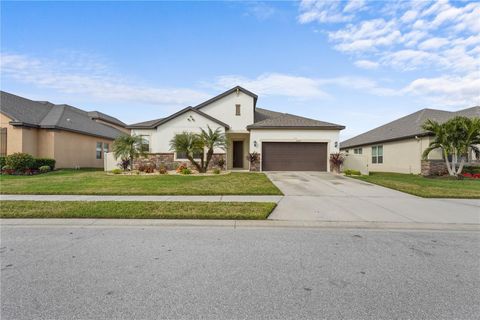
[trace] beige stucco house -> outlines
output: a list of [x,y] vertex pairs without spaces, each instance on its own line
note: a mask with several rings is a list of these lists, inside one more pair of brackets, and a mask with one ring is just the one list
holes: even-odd
[[[171,166],[180,162],[188,162],[184,155],[178,154],[171,149],[169,143],[175,134],[185,131],[192,132],[200,132],[200,128],[206,129],[209,125],[213,130],[218,128],[226,135],[228,142],[227,150],[215,150],[215,158],[223,157],[226,162],[228,169],[261,170],[261,171],[278,170],[329,171],[330,167],[328,159],[331,153],[338,152],[339,132],[346,127],[340,125],[284,113],[275,112],[257,107],[257,95],[241,87],[237,86],[193,107],[187,107],[168,117],[134,124],[128,126],[133,134],[140,135],[148,142],[149,158],[159,165]],[[246,156],[254,152],[260,153],[260,161],[252,167]]]
[[[475,117],[480,117],[480,106],[454,112],[432,109],[423,109],[347,140],[340,143],[340,149],[346,153],[345,169],[364,169],[361,171],[394,172],[402,173],[425,174],[434,173],[433,171],[446,169],[441,151],[436,150],[429,154],[427,161],[422,161],[422,156],[432,139],[421,127],[428,118],[442,123],[456,116]],[[468,156],[470,162],[477,161],[472,153]]]
[[126,124],[115,118],[96,111],[89,112],[67,105],[58,105],[47,102],[30,100],[2,91],[0,97],[0,155],[4,156],[17,152],[29,153],[35,157],[50,158],[56,159],[56,168],[102,168],[104,163],[104,153],[109,151],[115,138],[123,134],[129,134]]

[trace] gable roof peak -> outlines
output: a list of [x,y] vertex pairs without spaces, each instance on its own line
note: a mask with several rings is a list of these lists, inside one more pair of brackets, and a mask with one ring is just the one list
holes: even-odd
[[258,97],[255,93],[254,93],[238,85],[218,95],[199,104],[194,107],[195,109],[199,109],[212,103],[218,100],[235,92],[242,92],[250,96],[254,99],[254,107],[255,109]]

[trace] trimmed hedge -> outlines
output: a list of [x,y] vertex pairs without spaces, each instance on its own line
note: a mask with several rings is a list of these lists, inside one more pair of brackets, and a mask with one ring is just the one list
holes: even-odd
[[35,163],[33,169],[38,169],[41,167],[45,166],[49,166],[51,170],[54,170],[56,161],[55,159],[43,158],[35,158]]
[[480,166],[464,166],[462,173],[472,174],[472,175],[476,174],[480,174]]
[[0,159],[0,168],[3,168],[6,164],[5,156],[1,156]]

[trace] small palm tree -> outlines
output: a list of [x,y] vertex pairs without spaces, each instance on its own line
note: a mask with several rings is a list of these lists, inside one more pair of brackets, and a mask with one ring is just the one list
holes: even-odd
[[[215,147],[217,148],[225,150],[227,145],[227,141],[224,133],[221,132],[220,127],[213,131],[208,125],[206,130],[200,128],[201,132],[198,134],[190,132],[183,132],[174,136],[170,142],[170,148],[178,153],[185,153],[187,158],[196,168],[201,173],[206,172],[213,155]],[[199,153],[203,154],[199,163],[194,159],[194,155]],[[205,149],[207,149],[206,158],[203,155]]]
[[208,166],[212,158],[215,148],[225,150],[227,146],[227,140],[224,133],[218,127],[216,130],[212,130],[207,124],[207,130],[201,129],[200,137],[203,143],[204,147],[208,149],[207,152],[206,159],[205,163],[201,162],[205,172],[208,168]]
[[[187,158],[196,168],[199,172],[203,172],[202,166],[196,162],[194,158],[194,154],[203,153],[204,147],[203,143],[198,134],[193,133],[184,131],[184,132],[175,135],[170,142],[170,149],[178,153],[185,153]],[[202,158],[202,164],[203,162],[203,156]]]
[[[436,149],[441,149],[445,160],[448,172],[452,176],[457,176],[462,172],[467,154],[472,150],[478,159],[480,155],[480,150],[478,146],[480,143],[480,118],[455,117],[446,122],[441,124],[430,119],[426,121],[422,128],[426,131],[434,135],[434,140],[430,142],[429,147],[424,151],[423,156],[425,160],[428,157],[429,153]],[[457,164],[460,159],[459,165],[457,170]]]
[[141,156],[145,156],[146,152],[142,148],[142,144],[144,143],[144,139],[140,136],[136,135],[122,135],[116,139],[113,143],[113,153],[116,159],[120,158],[121,159],[130,159],[130,169],[133,170],[133,163],[134,159]]

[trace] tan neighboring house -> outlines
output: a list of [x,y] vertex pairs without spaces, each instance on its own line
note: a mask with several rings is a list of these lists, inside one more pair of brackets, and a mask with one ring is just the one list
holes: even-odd
[[[344,169],[361,169],[366,167],[368,171],[422,174],[433,174],[446,169],[441,151],[436,150],[431,153],[426,161],[422,161],[422,154],[433,138],[421,128],[428,118],[442,123],[456,116],[475,117],[480,117],[480,106],[470,108],[454,112],[432,109],[423,109],[347,140],[342,142],[339,148],[347,154]],[[469,156],[468,162],[477,162],[472,152]]]
[[36,157],[56,159],[56,168],[102,168],[104,164],[104,152],[109,152],[115,138],[125,133],[129,134],[129,130],[125,128],[126,124],[115,118],[97,111],[88,112],[65,104],[59,105],[43,101],[35,101],[1,91],[0,102],[0,155],[3,156],[18,152],[28,153]]

